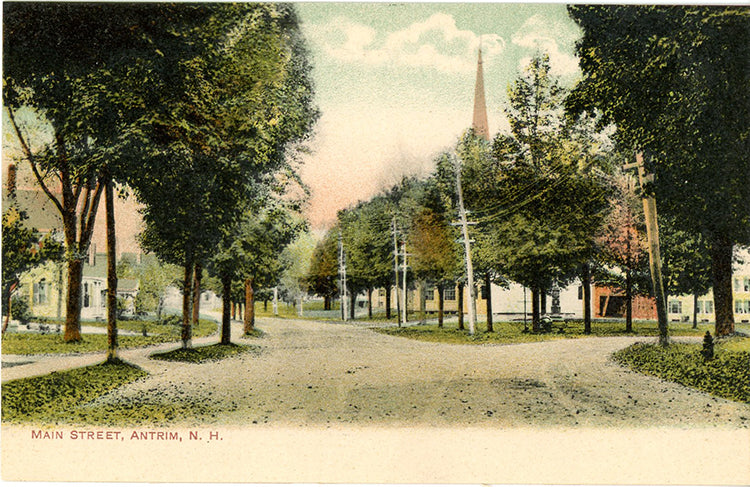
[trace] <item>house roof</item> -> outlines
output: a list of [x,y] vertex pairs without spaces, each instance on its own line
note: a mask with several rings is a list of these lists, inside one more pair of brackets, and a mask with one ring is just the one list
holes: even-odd
[[34,190],[17,189],[14,195],[6,197],[3,202],[5,207],[15,204],[21,210],[25,212],[28,218],[25,222],[26,226],[34,228],[43,233],[47,233],[54,229],[61,231],[63,227],[61,215],[47,195],[40,191]]

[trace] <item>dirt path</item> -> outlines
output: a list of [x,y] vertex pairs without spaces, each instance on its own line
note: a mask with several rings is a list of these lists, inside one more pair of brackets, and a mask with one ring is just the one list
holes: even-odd
[[383,335],[359,326],[289,320],[262,320],[260,326],[267,334],[261,339],[237,339],[241,342],[262,346],[262,352],[202,365],[179,364],[150,361],[141,351],[122,355],[153,373],[149,378],[124,387],[96,402],[107,405],[176,402],[188,409],[186,416],[170,424],[191,425],[221,424],[228,425],[272,424],[293,426],[349,424],[407,426],[495,425],[520,427],[528,425],[640,427],[692,425],[747,428],[750,424],[750,405],[723,400],[670,383],[625,370],[609,360],[611,353],[638,340],[634,338],[596,338],[501,346],[477,346],[434,344]]

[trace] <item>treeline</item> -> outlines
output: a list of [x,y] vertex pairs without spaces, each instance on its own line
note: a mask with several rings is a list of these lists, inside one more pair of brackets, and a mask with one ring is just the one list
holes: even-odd
[[141,246],[165,263],[182,267],[182,346],[191,347],[191,325],[197,314],[203,271],[207,270],[218,279],[225,302],[221,343],[229,342],[229,302],[233,284],[247,287],[278,277],[277,254],[306,227],[299,208],[305,193],[296,173],[294,154],[307,137],[318,115],[314,105],[309,63],[293,7],[289,4],[31,3],[4,3],[4,103],[13,129],[41,190],[48,196],[62,217],[67,275],[65,341],[80,341],[81,286],[83,262],[88,250],[100,201],[106,201],[108,269],[108,318],[110,330],[110,358],[116,351],[115,191],[133,195],[141,205],[144,229],[140,237]]
[[[584,293],[586,331],[590,331],[590,287],[592,280],[622,289],[627,295],[626,328],[632,328],[632,295],[652,293],[641,198],[653,194],[658,204],[664,279],[667,293],[702,295],[713,287],[717,336],[734,332],[732,301],[732,262],[734,245],[750,245],[750,172],[748,138],[750,123],[747,68],[750,30],[750,10],[735,7],[571,6],[568,11],[584,32],[577,45],[583,77],[573,87],[563,87],[551,73],[547,55],[537,55],[508,90],[510,131],[485,140],[468,131],[453,149],[437,158],[435,172],[425,179],[410,178],[388,191],[339,213],[337,224],[315,251],[309,279],[313,291],[329,300],[339,291],[337,249],[339,234],[346,253],[347,283],[351,294],[395,285],[393,229],[404,244],[416,280],[435,284],[441,296],[445,286],[465,285],[466,273],[457,228],[456,169],[460,175],[466,207],[470,212],[474,278],[484,286],[514,281],[532,289],[533,330],[539,330],[539,305],[549,288],[579,279]],[[635,161],[635,153],[645,154],[645,171],[654,177],[641,185],[622,166]],[[488,301],[488,328],[492,330],[491,305]],[[661,338],[666,344],[666,323]]]

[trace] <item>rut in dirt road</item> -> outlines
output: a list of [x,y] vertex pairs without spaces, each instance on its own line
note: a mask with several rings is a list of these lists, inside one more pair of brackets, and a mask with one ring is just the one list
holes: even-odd
[[[714,426],[736,428],[750,426],[750,405],[723,400],[671,383],[626,370],[610,360],[611,353],[639,340],[631,337],[574,339],[514,345],[450,345],[421,342],[381,334],[362,326],[286,320],[261,320],[260,327],[267,333],[263,338],[237,340],[261,346],[261,354],[249,354],[209,364],[139,363],[151,372],[152,376],[119,389],[87,406],[93,410],[124,408],[145,413],[132,415],[138,424],[202,425],[211,424],[237,425],[272,424],[297,426],[338,424],[447,426],[470,425],[513,427],[546,425],[564,427],[654,427]],[[148,419],[147,410],[161,407],[171,407],[174,413],[158,420]]]

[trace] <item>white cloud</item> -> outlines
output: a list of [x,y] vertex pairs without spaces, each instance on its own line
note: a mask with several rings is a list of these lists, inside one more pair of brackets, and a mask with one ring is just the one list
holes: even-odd
[[[339,61],[350,63],[362,63],[374,66],[394,65],[401,66],[428,68],[450,73],[470,73],[476,68],[474,57],[481,38],[472,31],[458,29],[452,16],[442,13],[435,13],[423,22],[416,22],[403,29],[378,36],[375,30],[368,26],[340,17],[322,26],[311,26],[310,34],[327,55]],[[505,42],[501,37],[495,34],[482,35],[483,58],[489,63],[505,49]]]
[[[565,32],[556,23],[548,21],[539,15],[534,15],[527,20],[511,38],[511,43],[527,49],[547,53],[550,58],[551,73],[558,76],[575,74],[579,69],[577,58],[563,51],[559,41],[573,43],[573,36],[564,36]],[[531,58],[527,56],[519,60],[519,68],[524,69],[528,64]]]

